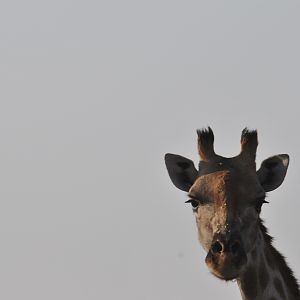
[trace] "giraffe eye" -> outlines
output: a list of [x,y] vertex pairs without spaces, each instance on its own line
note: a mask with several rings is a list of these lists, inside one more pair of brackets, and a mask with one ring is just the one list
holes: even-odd
[[200,203],[200,201],[196,199],[190,199],[185,202],[186,203],[191,203],[191,204],[194,209],[198,207]]

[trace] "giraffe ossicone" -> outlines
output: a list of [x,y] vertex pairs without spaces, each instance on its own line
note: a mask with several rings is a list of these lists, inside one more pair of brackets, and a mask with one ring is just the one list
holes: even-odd
[[165,155],[165,162],[171,180],[176,187],[188,193],[189,199],[186,203],[191,203],[196,220],[198,231],[198,239],[207,253],[205,261],[211,273],[222,280],[236,280],[241,292],[242,300],[300,300],[300,295],[298,283],[283,256],[272,246],[272,239],[269,235],[260,217],[260,212],[265,201],[266,193],[272,191],[281,185],[285,177],[289,163],[289,156],[285,154],[275,155],[263,161],[259,169],[257,171],[255,161],[258,142],[256,130],[243,129],[241,137],[241,151],[236,157],[227,158],[216,154],[214,150],[214,134],[210,127],[198,131],[198,152],[201,159],[197,170],[192,161],[182,156],[169,153]]

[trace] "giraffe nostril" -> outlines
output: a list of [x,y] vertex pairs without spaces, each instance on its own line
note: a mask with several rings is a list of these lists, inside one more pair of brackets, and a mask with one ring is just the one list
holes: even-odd
[[218,254],[222,253],[224,249],[223,244],[219,241],[217,241],[211,246],[211,250],[214,254]]
[[236,254],[239,250],[241,246],[239,241],[238,240],[234,240],[236,241],[233,241],[230,247],[231,252],[234,254]]

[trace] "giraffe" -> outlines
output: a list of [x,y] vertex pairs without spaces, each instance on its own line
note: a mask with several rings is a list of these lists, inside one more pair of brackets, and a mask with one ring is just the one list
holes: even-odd
[[171,180],[176,187],[188,193],[188,199],[185,203],[190,203],[195,216],[198,232],[198,238],[207,255],[205,261],[210,272],[219,279],[227,281],[232,280],[237,282],[243,300],[300,300],[299,285],[283,256],[272,246],[272,239],[260,217],[261,207],[266,202],[266,193],[278,188],[284,180],[289,163],[289,156],[285,154],[275,155],[264,160],[257,171],[255,161],[258,142],[256,130],[243,129],[241,137],[241,153],[234,157],[226,158],[216,154],[214,150],[214,135],[212,129],[208,127],[198,131],[198,151],[200,158],[198,171],[191,160],[179,155],[167,153],[165,159],[167,170]]

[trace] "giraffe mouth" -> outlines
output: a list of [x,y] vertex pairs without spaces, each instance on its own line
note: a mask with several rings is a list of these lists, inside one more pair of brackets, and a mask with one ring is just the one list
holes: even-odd
[[237,255],[233,255],[230,253],[223,253],[217,255],[209,251],[206,257],[205,261],[207,265],[209,270],[213,275],[222,280],[228,281],[233,280],[238,278],[242,272],[243,269],[247,262],[246,254],[242,251]]

